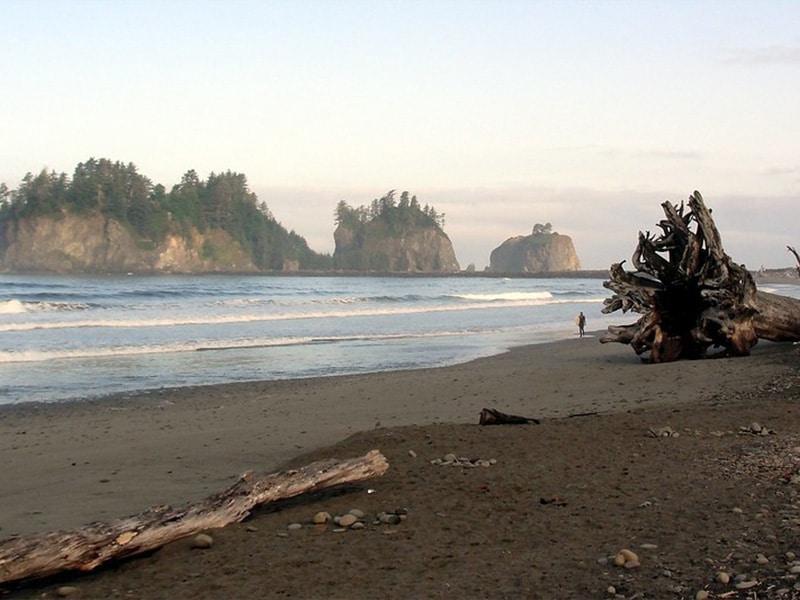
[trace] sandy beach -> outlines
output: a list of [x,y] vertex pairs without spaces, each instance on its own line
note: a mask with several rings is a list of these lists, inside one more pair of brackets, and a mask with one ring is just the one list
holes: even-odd
[[[800,597],[793,552],[800,554],[798,501],[800,458],[800,357],[796,346],[763,343],[748,357],[644,366],[627,346],[601,344],[592,336],[516,349],[504,354],[450,367],[354,376],[188,388],[53,405],[19,405],[0,408],[3,481],[0,491],[0,539],[122,518],[156,504],[182,505],[226,488],[244,471],[270,472],[328,457],[348,458],[378,448],[389,458],[389,473],[369,483],[264,507],[244,522],[211,532],[215,544],[208,550],[191,550],[190,539],[176,542],[155,553],[84,574],[6,587],[4,598],[56,597],[59,586],[74,586],[83,598],[598,598],[613,597],[692,598],[703,589],[712,597]],[[366,512],[364,529],[340,532],[310,525],[314,513],[344,514],[353,507]],[[481,427],[476,424],[483,407],[541,419],[541,425]],[[471,469],[430,463],[448,453],[496,461],[489,467]],[[408,515],[397,525],[376,524],[370,515],[402,508]],[[637,553],[640,565],[629,568],[614,566],[614,555],[624,547]],[[730,575],[728,584],[718,581],[720,571]]]

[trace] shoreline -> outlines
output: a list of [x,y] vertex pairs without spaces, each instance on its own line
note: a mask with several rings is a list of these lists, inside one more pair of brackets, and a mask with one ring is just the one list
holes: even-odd
[[791,371],[782,359],[793,347],[788,344],[759,344],[751,357],[643,365],[629,347],[616,344],[600,344],[592,333],[586,337],[513,348],[505,353],[446,367],[290,380],[265,381],[167,389],[143,394],[120,394],[99,399],[49,404],[19,404],[0,407],[0,450],[4,458],[4,491],[0,495],[0,538],[77,527],[95,521],[107,521],[133,514],[157,504],[182,505],[226,488],[244,471],[273,472],[299,456],[337,443],[356,433],[409,425],[475,424],[483,407],[540,419],[561,419],[573,415],[618,413],[709,401],[720,394],[744,394]]

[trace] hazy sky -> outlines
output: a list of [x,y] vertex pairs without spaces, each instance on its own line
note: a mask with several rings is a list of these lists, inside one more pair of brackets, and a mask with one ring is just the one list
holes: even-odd
[[462,267],[488,265],[490,251],[512,235],[528,235],[536,222],[551,222],[556,231],[572,236],[584,268],[604,268],[631,255],[639,230],[655,230],[664,199],[678,202],[698,188],[713,211],[729,255],[751,268],[793,265],[785,245],[800,245],[800,0],[708,1],[448,1],[442,0],[294,1],[0,0],[0,181],[15,189],[24,174],[45,169],[71,174],[78,163],[91,157],[133,162],[145,176],[170,188],[190,168],[202,176],[228,169],[246,174],[251,188],[284,226],[304,236],[315,251],[333,252],[334,207],[341,199],[356,207],[395,189],[408,191],[446,215],[445,227]]

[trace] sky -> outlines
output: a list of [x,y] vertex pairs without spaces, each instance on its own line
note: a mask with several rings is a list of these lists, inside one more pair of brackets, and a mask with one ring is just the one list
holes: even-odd
[[191,168],[201,176],[228,170],[246,174],[250,187],[285,227],[298,233],[318,252],[333,252],[334,210],[340,199],[353,206],[366,205],[390,190],[407,191],[445,215],[445,227],[461,266],[488,266],[491,251],[509,237],[529,234],[536,223],[551,223],[554,231],[571,236],[584,269],[604,269],[631,256],[640,231],[656,231],[664,200],[678,204],[699,189],[713,213],[728,255],[751,268],[793,266],[786,246],[800,243],[800,1],[566,0],[257,0],[0,0],[0,181],[15,189],[25,174],[45,169],[71,175],[78,163],[94,157],[135,163],[140,173],[170,189]]

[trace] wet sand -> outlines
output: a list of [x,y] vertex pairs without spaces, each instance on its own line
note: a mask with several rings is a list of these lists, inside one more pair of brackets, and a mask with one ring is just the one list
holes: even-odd
[[[796,523],[776,506],[791,506],[795,499],[764,491],[758,472],[738,472],[746,462],[726,461],[778,443],[791,469],[800,422],[797,347],[760,343],[751,357],[644,366],[627,346],[603,345],[593,336],[519,348],[504,354],[450,367],[351,376],[175,389],[53,405],[21,405],[0,408],[0,449],[4,458],[0,494],[0,539],[128,516],[156,504],[185,504],[226,488],[244,471],[270,472],[329,456],[344,458],[378,447],[389,457],[390,473],[371,484],[379,493],[367,496],[363,488],[305,499],[261,511],[246,522],[215,532],[215,546],[207,551],[190,551],[185,541],[93,574],[65,579],[91,597],[123,597],[162,598],[284,597],[307,598],[433,597],[500,598],[608,597],[608,585],[628,597],[641,590],[653,597],[686,597],[711,582],[724,557],[750,562],[748,542],[772,553],[772,567],[785,566],[787,550],[799,552]],[[305,528],[286,537],[287,523],[308,521],[317,510],[344,511],[352,505],[370,513],[406,506],[409,518],[392,529],[368,526],[365,531],[336,533]],[[477,427],[478,415],[483,407],[543,419],[540,426]],[[623,546],[657,545],[638,569],[620,570],[602,561]],[[430,461],[449,452],[498,461],[492,468],[471,470],[433,466]],[[757,522],[763,536],[732,520],[732,508],[743,504],[748,524],[756,524],[758,508],[775,501],[770,517]],[[15,590],[11,598],[53,594],[61,579]],[[776,433],[766,436],[740,434],[737,429],[757,420]],[[647,430],[667,425],[683,435],[664,439],[648,436]],[[795,493],[774,475],[769,485]],[[713,479],[723,464],[730,478]],[[685,586],[686,596],[664,589]],[[764,587],[778,575],[761,576]],[[540,501],[564,498],[564,504]]]

